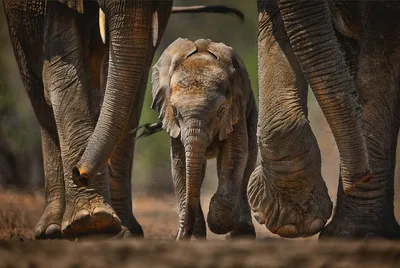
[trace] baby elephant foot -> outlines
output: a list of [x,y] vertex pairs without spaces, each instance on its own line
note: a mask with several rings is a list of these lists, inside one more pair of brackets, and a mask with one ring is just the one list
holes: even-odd
[[144,234],[143,230],[141,226],[133,215],[132,213],[130,216],[122,219],[121,222],[121,230],[119,234],[122,239],[131,238],[144,238]]
[[206,225],[203,212],[202,211],[200,204],[199,206],[192,234],[190,234],[185,230],[183,222],[184,215],[180,215],[181,221],[180,219],[181,223],[178,225],[180,226],[176,235],[176,241],[192,239],[201,240],[205,240],[206,238]]
[[48,204],[45,209],[40,219],[36,225],[34,229],[34,234],[36,239],[56,239],[61,238],[61,224],[62,214],[61,209],[57,206],[52,206]]
[[217,192],[212,198],[210,202],[209,211],[207,216],[207,220],[208,226],[211,231],[216,234],[225,234],[233,230],[234,224],[235,214],[237,210],[236,206],[237,206],[233,196],[225,193],[221,194]]
[[328,195],[326,186],[321,177],[316,180],[315,185],[307,185],[306,189],[284,189],[275,186],[273,180],[268,180],[261,165],[256,168],[251,176],[248,186],[248,196],[250,206],[255,213],[254,218],[261,224],[265,224],[268,229],[273,233],[287,238],[306,237],[311,236],[321,231],[332,212],[332,203]]
[[81,206],[71,204],[67,205],[62,224],[62,233],[65,238],[75,238],[81,236],[95,234],[118,234],[121,230],[121,222],[112,208],[100,199],[99,201],[88,201]]
[[250,221],[248,220],[240,219],[234,226],[232,231],[228,234],[226,238],[229,239],[254,239],[256,238],[256,234],[254,226],[251,220]]

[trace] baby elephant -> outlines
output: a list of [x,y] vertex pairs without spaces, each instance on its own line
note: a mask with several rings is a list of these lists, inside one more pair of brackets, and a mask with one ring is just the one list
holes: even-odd
[[257,110],[248,75],[243,63],[237,54],[229,47],[223,44],[201,39],[195,42],[179,38],[167,48],[153,68],[152,81],[153,108],[159,112],[163,127],[171,136],[171,153],[172,175],[179,206],[179,227],[176,240],[189,239],[193,236],[198,239],[206,238],[206,226],[200,202],[200,189],[204,178],[207,159],[217,157],[217,162],[219,183],[217,191],[212,198],[207,219],[210,230],[217,234],[225,234],[229,232],[231,237],[242,236],[256,237],[247,198],[246,192],[249,177],[255,167],[257,155],[256,133],[257,119]]

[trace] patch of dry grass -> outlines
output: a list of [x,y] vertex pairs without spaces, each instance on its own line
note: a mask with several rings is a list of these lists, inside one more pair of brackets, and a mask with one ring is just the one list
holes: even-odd
[[0,190],[0,239],[10,239],[21,237],[29,239],[33,239],[33,228],[40,217],[44,206],[44,202],[43,193],[37,191],[33,192],[22,192],[11,189]]

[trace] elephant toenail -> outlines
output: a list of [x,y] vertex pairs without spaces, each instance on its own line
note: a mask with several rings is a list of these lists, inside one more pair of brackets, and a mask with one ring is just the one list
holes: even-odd
[[43,237],[43,230],[41,225],[39,228],[38,226],[35,230],[34,235],[36,239],[39,239]]
[[278,229],[279,230],[275,233],[283,237],[290,238],[294,238],[299,236],[299,232],[298,227],[292,224],[287,224]]
[[311,224],[308,231],[308,235],[310,236],[315,234],[321,231],[325,225],[325,222],[320,219],[315,219]]
[[61,229],[60,225],[56,224],[50,224],[47,228],[45,232],[46,237],[55,238],[59,237],[61,233]]
[[75,216],[74,221],[78,221],[83,220],[89,217],[90,215],[90,213],[86,210],[82,210],[78,212]]
[[113,219],[113,214],[110,210],[103,208],[99,207],[95,207],[93,211],[93,217],[97,218],[95,219],[102,222],[107,221],[111,222]]

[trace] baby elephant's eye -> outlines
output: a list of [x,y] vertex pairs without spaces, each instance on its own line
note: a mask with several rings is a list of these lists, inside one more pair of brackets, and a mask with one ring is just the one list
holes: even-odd
[[176,118],[178,115],[178,114],[177,110],[175,106],[171,105],[174,117]]

